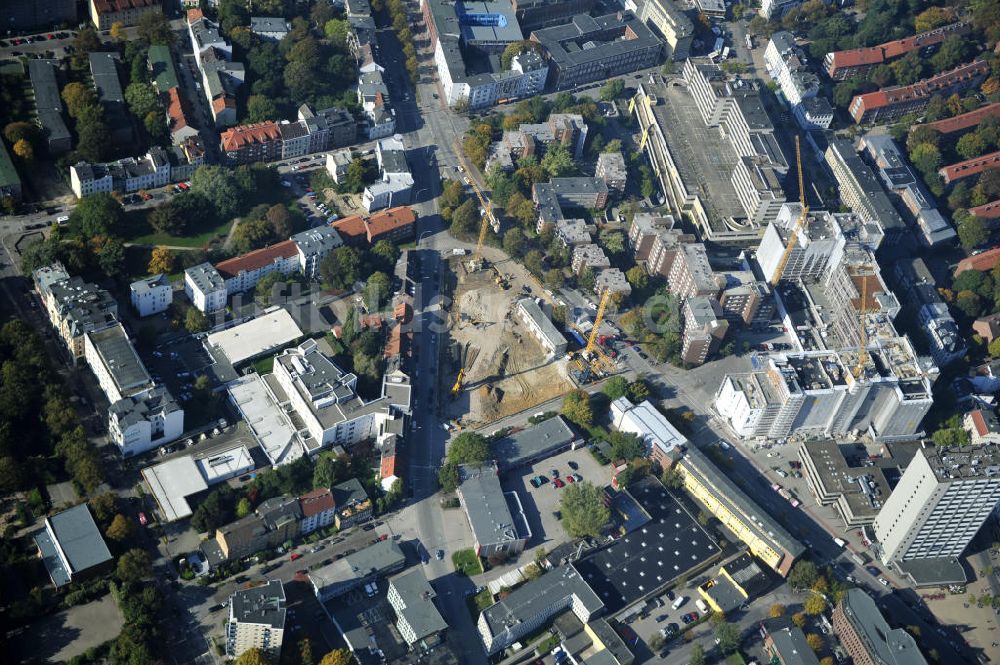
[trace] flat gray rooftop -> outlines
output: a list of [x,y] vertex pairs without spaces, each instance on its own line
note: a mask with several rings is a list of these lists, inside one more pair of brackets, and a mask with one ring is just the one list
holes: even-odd
[[502,438],[492,443],[492,450],[501,469],[514,468],[529,460],[555,452],[571,443],[575,438],[575,434],[561,416],[551,418],[518,432]]
[[721,233],[729,230],[723,222],[724,218],[744,218],[745,213],[730,179],[737,157],[729,142],[720,133],[718,129],[706,127],[694,99],[686,90],[679,87],[667,86],[666,88],[658,87],[655,91],[661,103],[652,108],[658,124],[662,130],[682,180],[690,191],[698,193],[706,210],[713,231]]

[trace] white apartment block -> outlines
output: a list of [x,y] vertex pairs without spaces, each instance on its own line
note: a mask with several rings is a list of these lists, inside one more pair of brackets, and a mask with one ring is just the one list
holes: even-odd
[[761,6],[759,10],[759,14],[768,20],[780,18],[785,13],[794,7],[802,3],[805,0],[762,0]]
[[237,591],[229,598],[230,612],[226,627],[226,657],[236,659],[247,650],[254,648],[264,651],[273,663],[279,660],[284,634],[286,615],[284,590],[280,580],[271,580],[265,585]]
[[132,306],[141,318],[166,311],[172,302],[172,286],[165,274],[159,274],[154,276],[133,282],[130,286],[130,295]]
[[84,355],[86,361],[94,373],[102,390],[112,405],[125,397],[129,397],[148,392],[153,386],[153,382],[130,341],[121,323],[117,323],[113,326],[85,334]]
[[411,200],[414,180],[406,159],[404,146],[400,140],[393,138],[385,138],[376,143],[376,153],[380,175],[379,180],[366,187],[363,193],[363,204],[367,212],[409,204]]
[[124,458],[143,453],[180,438],[184,431],[184,413],[165,387],[157,386],[146,392],[120,400],[109,407],[109,420],[108,431],[112,439],[119,447]]
[[448,627],[434,603],[436,593],[426,579],[422,570],[417,567],[397,575],[389,580],[387,599],[397,617],[396,626],[407,643],[411,647],[419,642],[422,646],[431,646],[439,641],[441,633]]
[[336,229],[328,225],[324,225],[298,233],[292,236],[298,253],[298,266],[303,275],[313,280],[317,277],[320,262],[333,250],[343,245],[343,241]]
[[873,527],[885,563],[903,563],[931,559],[953,559],[959,557],[1000,501],[1000,449],[995,445],[987,445],[950,448],[926,445],[917,452],[875,520]]
[[555,327],[550,319],[542,310],[538,303],[533,298],[524,298],[518,302],[518,310],[519,316],[542,347],[552,356],[561,356],[567,351],[567,340]]
[[185,270],[185,292],[193,305],[200,311],[204,313],[209,313],[225,308],[228,295],[225,282],[217,270],[209,263],[203,263]]

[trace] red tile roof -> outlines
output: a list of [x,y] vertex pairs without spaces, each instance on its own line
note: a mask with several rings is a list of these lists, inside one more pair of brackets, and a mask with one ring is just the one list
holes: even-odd
[[167,93],[168,101],[167,113],[170,119],[170,131],[175,132],[191,124],[187,120],[183,100],[180,96],[178,87],[174,87],[169,89]]
[[1000,117],[1000,101],[980,108],[967,113],[926,124],[926,126],[941,133],[946,134],[966,129],[977,126],[982,120],[988,117]]
[[368,228],[368,238],[371,243],[376,242],[379,237],[397,230],[402,227],[414,225],[416,221],[416,215],[410,207],[406,206],[402,206],[377,213],[365,221]]
[[833,52],[827,55],[828,70],[832,75],[837,69],[864,66],[874,66],[901,56],[911,51],[942,42],[949,34],[963,34],[969,31],[971,25],[961,22],[941,26],[932,30],[898,40],[883,43],[875,46]]
[[160,0],[93,0],[93,7],[98,15],[113,12],[119,12],[134,8],[138,9],[152,7],[160,5]]
[[992,270],[1000,261],[1000,246],[995,248],[985,251],[977,255],[967,257],[959,262],[953,275],[957,277],[967,270],[974,270],[985,271]]
[[294,242],[290,239],[216,264],[215,268],[225,278],[235,277],[242,272],[248,272],[271,264],[280,257],[286,259],[296,255],[298,250]]
[[336,504],[333,494],[329,488],[321,488],[300,496],[299,501],[303,517],[310,517],[335,508]]
[[360,238],[367,238],[367,229],[364,221],[359,215],[353,215],[336,221],[331,225],[338,231],[341,236],[346,236],[345,240]]
[[267,121],[261,123],[232,127],[221,134],[221,145],[224,152],[236,152],[241,148],[256,143],[264,143],[281,140],[281,135],[278,125],[272,121]]
[[829,55],[832,62],[831,70],[848,67],[853,67],[867,65],[876,65],[882,63],[884,59],[883,52],[880,46],[860,48],[834,52]]
[[[948,88],[961,81],[970,79],[988,73],[990,67],[983,59],[963,64],[951,70],[937,74],[929,78],[917,82],[911,85],[886,88],[873,92],[855,96],[849,107],[856,120],[867,111],[898,103],[920,98],[928,98],[936,92]],[[859,97],[864,105],[856,109],[855,104]]]
[[984,219],[993,219],[1000,218],[1000,199],[986,204],[968,209],[970,214]]
[[193,23],[198,20],[205,17],[203,11],[199,8],[192,8],[187,10],[187,20],[189,24]]
[[938,172],[942,177],[946,184],[971,176],[976,175],[988,169],[1000,168],[1000,150],[995,152],[940,168]]
[[394,452],[391,453],[383,454],[380,463],[380,478],[383,479],[390,478],[396,476],[395,471],[396,457]]
[[989,434],[989,429],[985,421],[982,411],[978,409],[969,412],[974,428],[980,438]]

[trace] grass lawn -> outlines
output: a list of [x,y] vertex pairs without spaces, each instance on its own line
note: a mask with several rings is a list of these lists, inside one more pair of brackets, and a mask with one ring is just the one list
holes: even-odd
[[457,551],[452,554],[452,560],[456,570],[460,574],[468,576],[482,573],[483,569],[479,558],[471,548]]
[[264,374],[271,373],[273,368],[274,356],[272,355],[256,360],[253,365],[259,375],[263,376]]
[[477,609],[481,612],[482,611],[494,604],[494,599],[489,589],[485,589],[481,592],[473,596],[473,600]]
[[150,209],[135,209],[127,212],[125,227],[122,234],[125,242],[147,245],[166,245],[196,249],[205,247],[215,240],[223,239],[229,231],[233,220],[228,220],[210,228],[202,229],[200,233],[186,236],[174,236],[154,231],[149,225],[147,220]]

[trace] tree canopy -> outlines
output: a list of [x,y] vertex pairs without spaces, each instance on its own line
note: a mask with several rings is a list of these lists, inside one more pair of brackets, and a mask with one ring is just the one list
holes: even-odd
[[565,486],[560,499],[560,511],[563,526],[572,537],[597,536],[610,519],[610,512],[604,501],[604,495],[603,490],[587,481],[581,481]]

